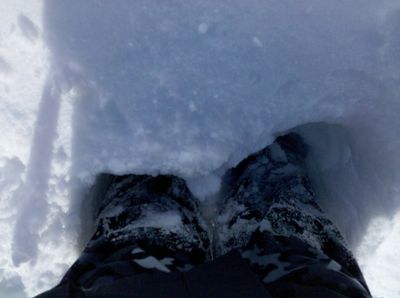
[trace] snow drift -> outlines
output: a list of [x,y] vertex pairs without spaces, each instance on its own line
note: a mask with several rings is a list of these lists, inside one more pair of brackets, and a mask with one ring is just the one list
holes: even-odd
[[[34,294],[53,286],[76,257],[80,226],[80,211],[85,194],[96,175],[102,172],[148,174],[169,173],[184,177],[195,192],[205,199],[218,190],[219,177],[227,167],[234,165],[249,154],[273,142],[276,136],[292,129],[299,129],[312,148],[310,166],[322,205],[338,224],[354,248],[361,243],[371,222],[376,216],[390,218],[398,209],[400,139],[397,130],[399,126],[400,59],[400,8],[395,1],[350,0],[324,1],[252,0],[198,1],[124,0],[108,1],[50,0],[27,5],[22,1],[7,1],[1,16],[6,25],[0,30],[0,122],[4,131],[0,144],[0,217],[2,243],[0,247],[0,293],[13,293],[15,297]],[[365,260],[374,254],[380,243],[375,243],[368,253],[361,253],[373,293],[395,297],[400,289],[395,286],[375,287],[376,276]],[[384,276],[396,274],[388,269],[383,271]],[[198,186],[199,181],[208,185],[207,190]]]

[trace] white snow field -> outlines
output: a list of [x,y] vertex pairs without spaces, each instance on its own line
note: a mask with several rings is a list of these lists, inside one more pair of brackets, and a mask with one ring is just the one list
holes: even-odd
[[311,146],[309,165],[320,203],[341,229],[356,254],[375,297],[400,297],[400,284],[396,280],[400,273],[398,245],[400,241],[400,157],[400,3],[396,0],[302,0],[298,1],[282,0],[113,0],[1,0],[0,11],[0,297],[30,297],[54,286],[79,254],[82,202],[96,175],[102,172],[117,173],[172,173],[186,178],[192,190],[204,200],[218,190],[220,175],[247,155],[271,143],[277,135],[293,129],[300,132]]

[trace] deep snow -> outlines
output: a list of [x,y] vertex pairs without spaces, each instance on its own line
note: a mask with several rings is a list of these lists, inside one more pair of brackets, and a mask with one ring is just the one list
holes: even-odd
[[186,178],[193,191],[205,200],[219,188],[219,175],[249,154],[271,143],[276,135],[308,123],[313,125],[299,128],[312,147],[310,165],[321,203],[338,224],[357,253],[372,291],[378,296],[398,297],[400,288],[392,279],[400,273],[394,265],[400,258],[393,249],[399,240],[398,192],[399,188],[399,165],[400,83],[400,5],[397,1],[347,0],[326,1],[252,0],[197,1],[125,0],[108,1],[102,0],[52,0],[42,1],[2,0],[0,15],[0,145],[0,296],[15,297],[31,296],[54,285],[78,255],[82,201],[96,174],[103,172],[122,173],[172,173]]

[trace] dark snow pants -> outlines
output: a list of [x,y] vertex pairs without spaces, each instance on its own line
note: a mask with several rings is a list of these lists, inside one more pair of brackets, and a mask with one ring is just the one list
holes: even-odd
[[162,175],[155,177],[143,175],[114,176],[101,202],[97,215],[97,229],[79,259],[68,271],[58,287],[40,297],[185,297],[370,297],[368,289],[357,264],[339,232],[317,205],[306,171],[305,162],[307,147],[298,135],[290,134],[279,138],[270,146],[248,157],[224,175],[219,198],[219,213],[212,223],[207,223],[201,214],[199,202],[188,189],[184,180],[174,176]]

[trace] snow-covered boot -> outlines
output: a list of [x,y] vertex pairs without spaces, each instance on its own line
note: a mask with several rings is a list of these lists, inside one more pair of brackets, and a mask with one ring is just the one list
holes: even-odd
[[359,268],[351,252],[347,248],[344,240],[339,231],[325,215],[317,204],[307,174],[305,159],[308,151],[300,136],[292,133],[278,138],[272,145],[250,156],[226,173],[223,179],[221,209],[217,223],[219,239],[218,254],[222,255],[237,248],[245,259],[247,259],[253,271],[257,272],[268,290],[276,297],[370,297],[369,291]]

